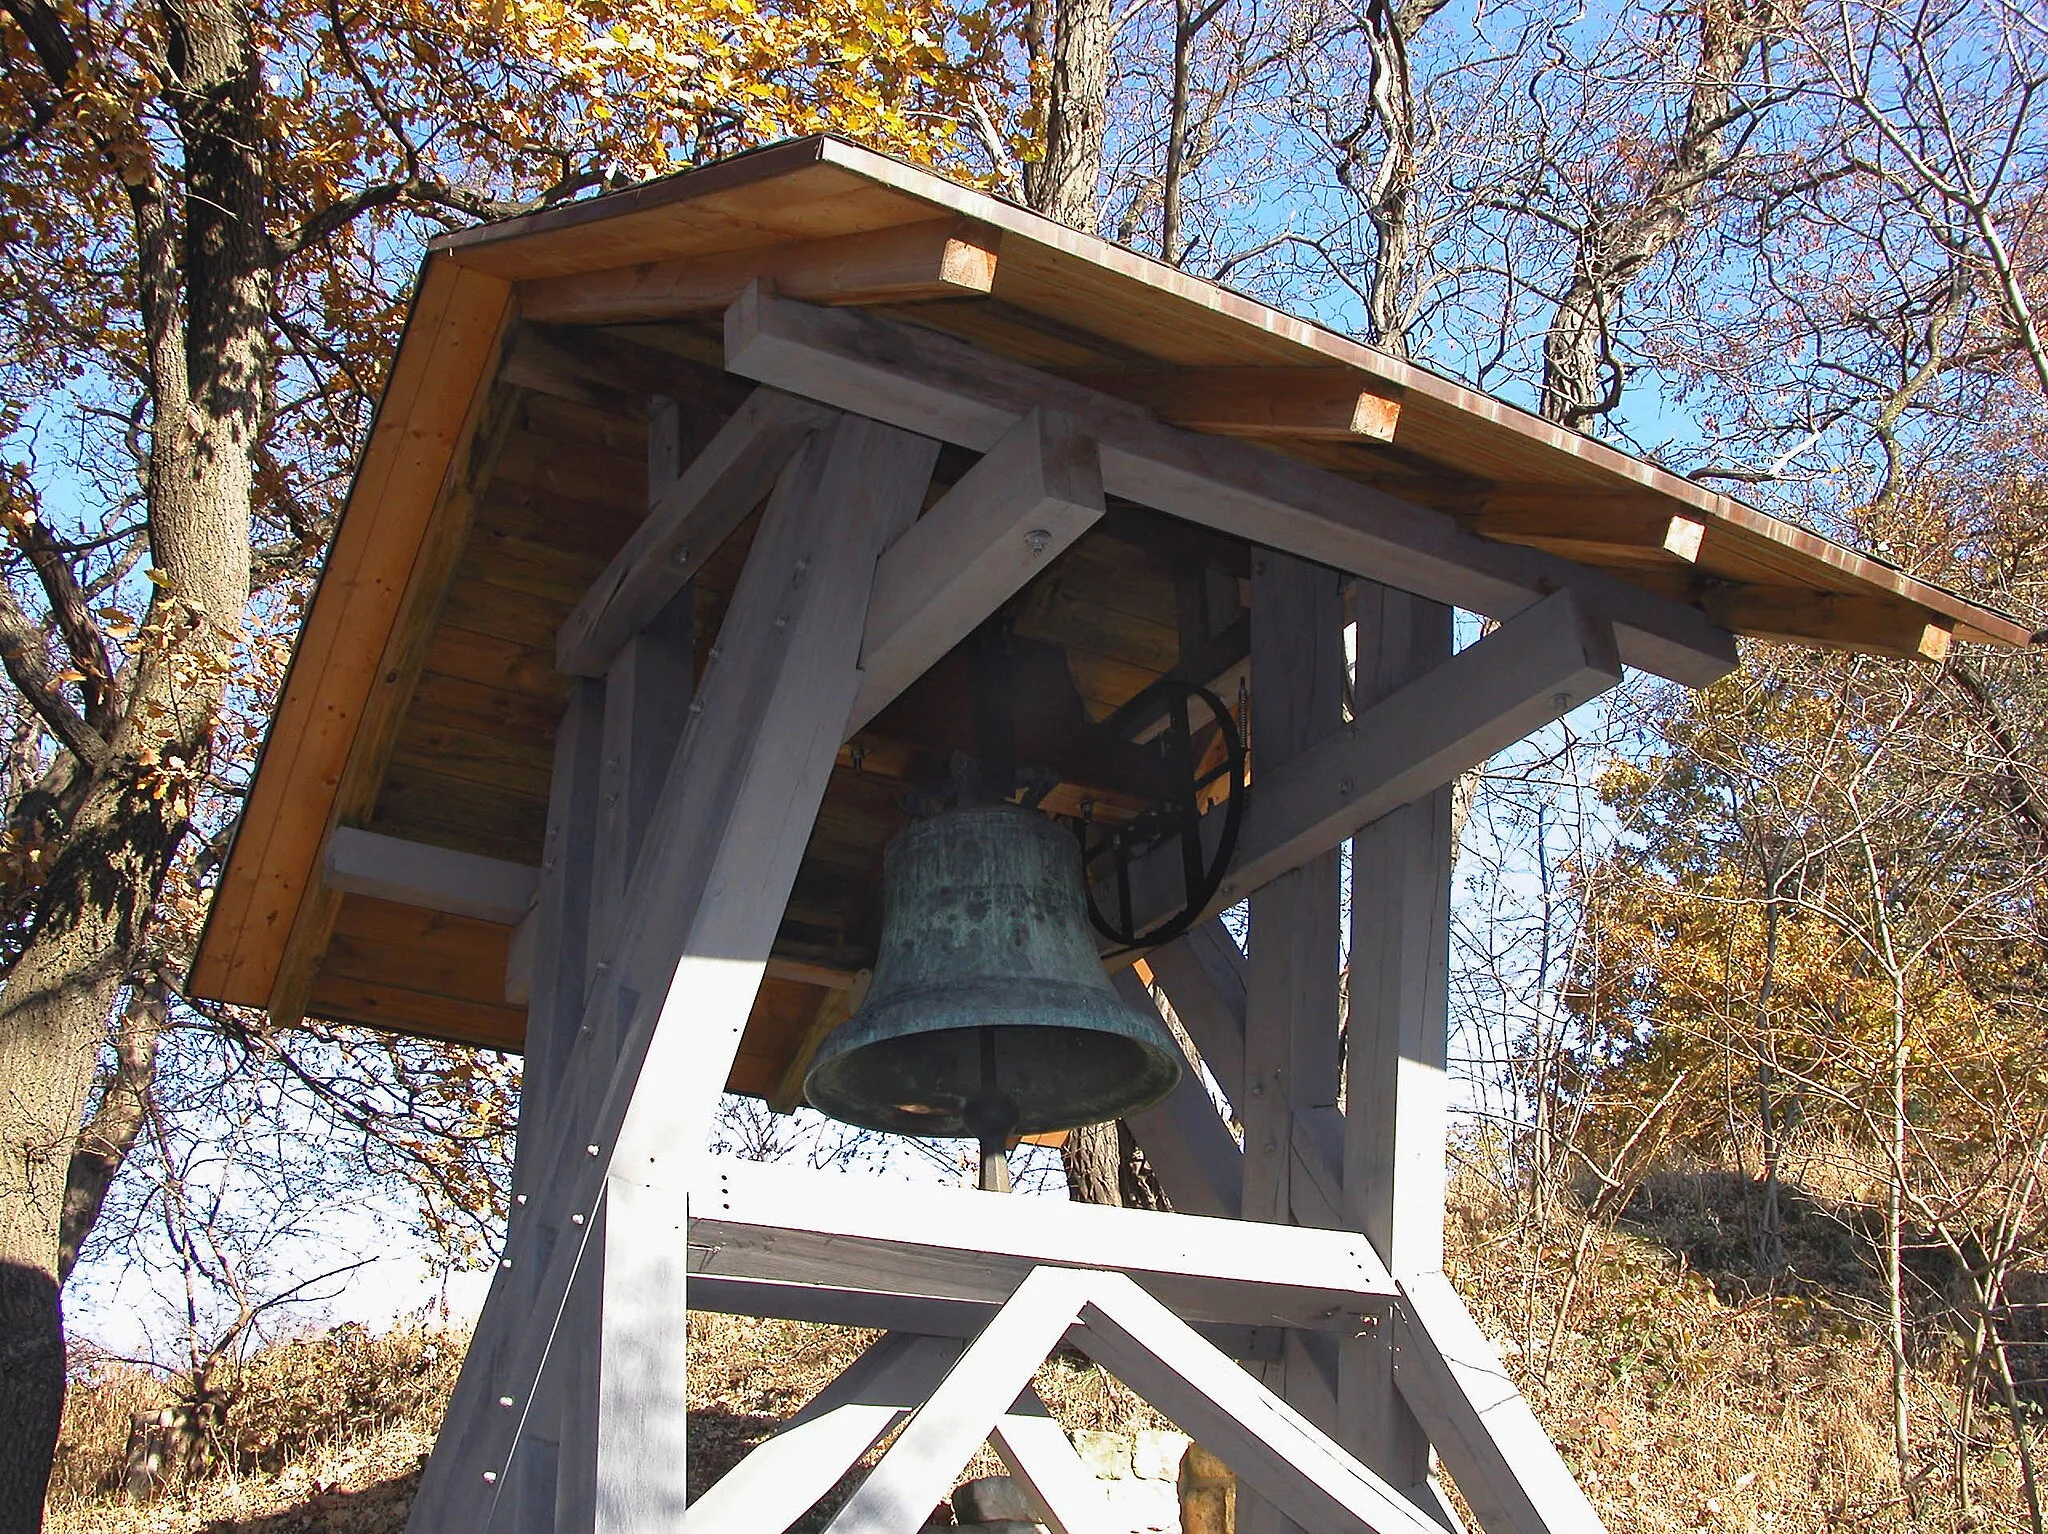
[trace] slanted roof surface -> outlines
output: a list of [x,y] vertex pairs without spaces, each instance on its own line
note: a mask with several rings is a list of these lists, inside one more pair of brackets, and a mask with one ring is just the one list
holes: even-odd
[[[1861,650],[1940,655],[1951,638],[2007,646],[2029,642],[2020,622],[1608,447],[1276,309],[843,140],[813,136],[609,195],[436,240],[263,755],[191,978],[197,994],[516,1049],[524,1010],[503,1000],[506,926],[319,890],[317,863],[330,826],[355,825],[511,861],[538,863],[554,731],[569,682],[552,665],[558,624],[634,528],[645,506],[645,423],[628,405],[658,387],[662,360],[718,385],[719,311],[747,280],[805,253],[948,219],[970,233],[959,282],[833,289],[831,262],[808,264],[804,298],[865,306],[954,334],[998,355],[1143,396],[1144,379],[1215,369],[1211,384],[1255,394],[1276,369],[1321,369],[1387,401],[1391,440],[1334,432],[1260,431],[1264,445],[1447,513],[1482,535],[1544,547],[1698,606],[1736,633]],[[1088,663],[1114,687],[1159,670],[1139,583],[1109,563],[1096,586],[1128,609]],[[741,1066],[772,1079],[811,1012],[813,998],[770,987],[756,1020],[768,1033]],[[835,881],[857,883],[867,847],[853,835],[805,866],[798,897],[830,906]],[[610,295],[603,321],[536,332],[525,318],[554,318],[592,280]],[[875,789],[853,785],[827,799],[828,817]],[[787,960],[784,984],[802,985],[803,962]]]

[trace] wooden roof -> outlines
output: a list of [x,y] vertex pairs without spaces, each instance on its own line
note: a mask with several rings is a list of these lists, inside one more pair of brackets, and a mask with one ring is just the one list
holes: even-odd
[[[557,630],[644,515],[647,397],[686,392],[701,418],[727,414],[746,391],[721,373],[720,313],[752,279],[765,277],[787,296],[869,307],[1134,400],[1191,429],[1227,431],[1442,511],[1488,537],[1540,546],[1693,604],[1736,633],[1863,650],[1939,656],[1953,638],[2006,646],[2030,641],[2023,624],[1610,448],[1267,306],[842,140],[819,136],[436,242],[298,648],[190,980],[197,995],[517,1049],[524,1009],[504,999],[509,925],[324,889],[318,867],[330,827],[350,826],[529,866],[537,863],[566,678],[555,667]],[[1088,738],[1106,712],[1204,645],[1228,661],[1245,546],[1137,508],[1116,508],[1030,592],[1019,628],[1063,714],[1034,746],[1102,802],[1143,801],[1143,766]],[[868,728],[835,776],[733,1084],[769,1094],[829,1010],[829,987],[872,946],[874,873],[919,753],[943,752],[962,682],[942,665]],[[706,648],[750,535],[747,526],[699,574],[696,625]],[[1197,641],[1185,625],[1190,580],[1209,595]],[[940,462],[942,483],[972,462],[953,449]]]

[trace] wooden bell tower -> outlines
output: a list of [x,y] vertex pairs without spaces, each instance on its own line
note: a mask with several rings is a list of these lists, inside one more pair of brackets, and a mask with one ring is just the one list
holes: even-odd
[[[1062,1340],[1095,1357],[1239,1472],[1245,1534],[1455,1528],[1434,1472],[1445,1467],[1487,1534],[1597,1530],[1599,1520],[1442,1273],[1450,786],[1457,775],[1640,669],[1702,687],[1736,666],[1735,633],[1939,658],[1952,640],[2024,644],[2020,624],[1607,448],[1272,309],[837,139],[813,138],[436,243],[194,967],[200,995],[526,1053],[514,1205],[503,1259],[412,1517],[415,1531],[781,1531],[894,1427],[902,1429],[831,1529],[910,1534],[988,1438],[1059,1534],[1111,1534],[1106,1507],[1029,1381]],[[1046,812],[1115,827],[1160,795],[1155,700],[1166,683],[1207,688],[1250,733],[1250,789],[1236,845],[1192,929],[1141,954],[1199,1053],[1174,1095],[1130,1122],[1180,1212],[1126,1211],[710,1160],[703,1148],[722,1091],[755,1093],[786,1109],[875,947],[879,851],[903,821],[902,797],[971,740],[966,637],[1000,608],[1011,617],[1019,754],[1047,772]],[[879,1327],[884,1338],[704,1498],[686,1502],[686,1307]],[[1130,860],[1117,893],[1147,930],[1186,900],[1186,849],[1166,842]],[[1339,1063],[1340,846],[1351,844],[1349,1027]],[[1156,1004],[1125,953],[1109,960],[1131,1005]],[[1499,625],[1454,654],[1454,607]],[[1248,953],[1215,913],[1248,901]],[[1241,1141],[1204,1092],[1198,1062],[1230,1101]],[[1220,807],[1195,829],[1219,857]]]

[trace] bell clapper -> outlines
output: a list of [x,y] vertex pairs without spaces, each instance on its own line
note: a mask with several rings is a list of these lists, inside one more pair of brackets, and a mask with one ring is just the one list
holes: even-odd
[[995,1028],[979,1028],[980,1080],[977,1092],[965,1105],[963,1116],[966,1125],[977,1137],[979,1144],[978,1186],[982,1191],[1007,1193],[1013,1190],[1006,1146],[1017,1121],[1016,1103],[998,1087],[996,1076],[997,1037]]

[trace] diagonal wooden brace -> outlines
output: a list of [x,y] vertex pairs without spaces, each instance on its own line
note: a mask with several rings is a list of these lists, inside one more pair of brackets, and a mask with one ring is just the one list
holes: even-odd
[[[430,1506],[449,1507],[438,1488],[466,1480],[494,1503],[555,1335],[607,1175],[643,1178],[668,1155],[693,1155],[701,1145],[748,1012],[860,682],[855,660],[877,554],[916,515],[937,445],[866,421],[842,418],[813,440],[782,475],[720,633],[719,660],[709,669],[622,905],[624,919],[604,950],[567,1076],[608,1080],[595,1113],[579,1123],[564,1114],[539,1165],[536,1194],[522,1215],[561,1232],[496,1380],[464,1396],[472,1410],[443,1433],[422,1492]],[[650,1464],[627,1469],[676,1482],[653,1496],[682,1505],[680,1467]],[[615,1010],[624,1027],[588,1027]],[[598,1056],[617,1039],[609,1071]],[[511,1404],[476,1410],[477,1399]]]

